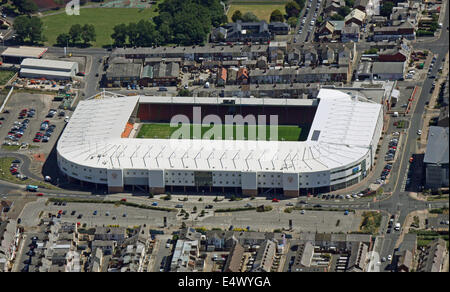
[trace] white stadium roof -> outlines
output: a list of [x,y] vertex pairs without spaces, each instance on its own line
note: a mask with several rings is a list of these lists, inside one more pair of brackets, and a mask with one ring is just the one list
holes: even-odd
[[[320,100],[308,138],[305,142],[279,141],[245,141],[223,140],[181,140],[120,138],[124,128],[137,104],[141,102],[159,102],[163,100],[167,103],[171,103],[172,97],[120,96],[86,100],[79,103],[60,139],[57,148],[59,155],[76,164],[90,167],[114,169],[152,169],[238,171],[295,172],[312,172],[325,171],[349,165],[362,158],[370,149],[379,116],[382,109],[380,104],[360,101],[338,90],[321,89],[318,96]],[[286,101],[282,99],[267,99],[268,104],[277,101],[283,106]],[[211,102],[221,102],[222,99],[206,98]],[[254,99],[241,99],[247,103]],[[176,100],[181,102],[183,98],[177,97]]]

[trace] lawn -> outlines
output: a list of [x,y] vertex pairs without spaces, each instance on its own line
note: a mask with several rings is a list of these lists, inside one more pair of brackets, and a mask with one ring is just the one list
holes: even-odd
[[[170,127],[170,124],[159,124],[154,123],[150,124],[143,124],[136,138],[166,139],[168,138],[180,127]],[[278,126],[278,141],[300,141],[300,135],[302,132],[302,127],[298,126]],[[222,132],[224,136],[227,131],[231,131],[230,127],[233,127],[233,140],[236,140],[237,134],[237,130],[242,131],[243,126],[243,137],[248,140],[248,134],[249,130],[257,132],[256,126],[240,125],[233,126],[231,125],[222,125]],[[203,137],[205,133],[214,126],[202,126],[201,131],[201,136]],[[269,140],[270,136],[270,127],[266,127],[266,140]],[[191,123],[190,127],[190,131],[191,137],[198,138],[193,136],[193,126]],[[224,140],[232,140],[226,137],[223,137]],[[237,140],[243,140],[241,135]],[[214,139],[214,136],[211,138]]]
[[113,27],[118,24],[124,23],[137,22],[143,19],[148,20],[157,15],[156,9],[156,5],[152,9],[129,8],[81,8],[80,15],[74,15],[70,16],[64,13],[41,17],[44,24],[44,34],[47,39],[46,45],[55,45],[57,36],[62,33],[67,33],[72,25],[77,23],[81,25],[88,24],[92,24],[95,26],[96,34],[96,41],[90,44],[94,47],[102,47],[112,44],[112,40],[110,37],[113,32]]
[[5,85],[8,80],[13,77],[15,73],[14,71],[6,70],[0,70],[0,86]]
[[241,2],[231,4],[227,14],[228,19],[231,23],[231,18],[233,14],[236,10],[240,10],[242,14],[249,12],[253,13],[261,20],[265,20],[270,23],[270,16],[273,11],[277,9],[281,11],[285,15],[285,1],[275,1],[267,2],[263,1],[259,2],[250,2],[243,5],[244,1],[239,1]]

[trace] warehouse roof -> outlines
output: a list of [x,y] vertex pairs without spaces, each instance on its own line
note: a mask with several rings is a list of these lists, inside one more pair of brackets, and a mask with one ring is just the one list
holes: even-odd
[[449,145],[448,141],[449,137],[449,127],[443,127],[431,126],[429,130],[427,147],[424,158],[424,163],[439,164],[449,164]]
[[403,74],[404,70],[404,62],[373,62],[372,71],[373,74]]
[[36,67],[44,69],[60,69],[71,70],[76,64],[75,62],[63,61],[44,59],[40,59],[26,58],[21,62],[21,67]]
[[33,58],[39,58],[48,50],[47,48],[37,47],[23,46],[19,46],[21,47],[8,47],[2,54],[3,57],[14,57]]
[[[143,169],[210,170],[245,171],[278,171],[313,172],[324,171],[349,165],[365,156],[370,149],[381,110],[381,104],[362,102],[336,90],[322,89],[317,96],[320,100],[307,141],[302,142],[282,141],[209,140],[149,139],[122,139],[121,135],[130,116],[139,102],[170,102],[184,100],[179,97],[158,97],[136,96],[128,97],[105,93],[103,99],[93,99],[80,101],[58,143],[57,149],[60,156],[78,165],[102,168]],[[307,100],[265,99],[264,103],[283,104],[297,102],[305,103]],[[197,102],[201,101],[207,103],[222,102],[222,99],[210,98],[189,98]],[[243,99],[247,104],[261,99]]]

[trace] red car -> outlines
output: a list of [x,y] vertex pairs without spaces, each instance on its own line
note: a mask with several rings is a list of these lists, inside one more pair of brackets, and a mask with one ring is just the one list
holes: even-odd
[[41,193],[37,193],[39,194],[36,194],[36,196],[43,196],[45,194]]
[[412,163],[414,159],[413,157],[410,157],[409,162]]
[[271,202],[279,202],[279,199],[275,198],[271,200],[273,201]]
[[123,198],[119,201],[124,202],[128,201],[125,199],[127,198]]

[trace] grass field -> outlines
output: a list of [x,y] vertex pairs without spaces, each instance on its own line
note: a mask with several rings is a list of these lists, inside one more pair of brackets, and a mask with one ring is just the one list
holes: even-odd
[[[170,124],[143,124],[136,138],[164,139],[170,138],[173,133],[181,127],[170,127]],[[227,137],[223,137],[223,140],[248,140],[248,130],[255,131],[254,127],[258,126],[238,125],[234,126],[230,125],[222,125],[222,135],[224,136],[227,130],[230,131],[230,128],[233,127],[233,138]],[[278,141],[299,141],[301,137],[302,127],[296,126],[278,126]],[[201,129],[201,136],[203,137],[205,133],[214,126],[203,126]],[[246,139],[242,139],[242,136],[237,138],[236,130],[242,131],[242,127],[244,128],[244,132],[243,137]],[[270,140],[270,127],[266,127],[266,140]],[[193,132],[193,126],[191,123],[190,128],[190,136],[196,139],[201,137],[194,137]],[[211,138],[214,139],[214,136]]]
[[44,24],[44,34],[47,38],[46,45],[55,45],[57,36],[62,33],[67,33],[72,25],[77,23],[81,25],[88,24],[92,24],[95,26],[96,34],[96,41],[91,43],[93,47],[102,47],[112,44],[112,40],[110,37],[113,32],[113,27],[118,24],[124,23],[137,22],[142,19],[147,20],[157,15],[156,8],[156,4],[155,7],[150,9],[128,8],[82,8],[80,11],[80,15],[75,15],[69,16],[65,13],[61,13],[56,15],[43,16],[42,20]]
[[233,14],[236,10],[240,10],[242,14],[249,12],[253,13],[261,20],[265,20],[269,23],[271,14],[274,10],[279,9],[285,15],[285,6],[284,1],[276,1],[268,2],[264,1],[258,2],[251,2],[245,3],[245,1],[240,1],[236,3],[234,1],[230,7],[227,14],[228,19],[231,23],[231,18]]
[[4,70],[0,70],[0,86],[5,85],[8,80],[13,76],[14,76],[15,72],[14,71]]

